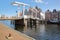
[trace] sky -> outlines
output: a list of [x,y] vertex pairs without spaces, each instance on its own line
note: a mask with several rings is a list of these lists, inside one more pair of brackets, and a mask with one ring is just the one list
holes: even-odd
[[[49,9],[50,10],[51,10],[55,9],[60,10],[60,0],[0,0],[0,15],[4,15],[2,14],[9,16],[13,16],[17,15],[16,11],[18,10],[18,7],[10,4],[15,1],[20,2],[22,2],[28,4],[32,7],[39,6],[37,7],[41,8],[43,12],[44,12]],[[30,7],[26,6],[26,10],[27,9]],[[22,10],[22,6],[20,7],[21,9],[19,10]]]

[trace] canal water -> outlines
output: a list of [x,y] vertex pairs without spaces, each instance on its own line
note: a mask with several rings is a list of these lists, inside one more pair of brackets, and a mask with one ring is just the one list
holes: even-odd
[[[39,26],[35,27],[33,25],[32,29],[31,27],[23,27],[19,26],[19,28],[16,29],[16,30],[21,32],[27,35],[36,39],[37,40],[60,40],[60,25],[54,24],[40,24]],[[10,20],[6,20],[1,22],[3,22],[3,23],[7,25],[13,29],[15,29],[15,27],[13,24],[12,25]],[[17,27],[18,27],[18,26],[17,26]]]

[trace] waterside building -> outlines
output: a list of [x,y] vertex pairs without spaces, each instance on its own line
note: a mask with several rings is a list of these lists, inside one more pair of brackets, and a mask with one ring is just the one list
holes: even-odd
[[58,11],[55,9],[52,10],[54,11],[47,10],[45,13],[45,20],[51,22],[58,23],[60,20],[60,11]]

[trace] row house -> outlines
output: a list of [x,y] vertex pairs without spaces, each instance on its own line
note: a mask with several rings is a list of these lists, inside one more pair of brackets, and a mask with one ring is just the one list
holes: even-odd
[[37,18],[40,18],[41,20],[41,14],[42,10],[36,6],[35,9],[36,7],[37,13]]
[[51,20],[51,11],[49,10],[48,9],[45,13],[45,20],[47,21]]
[[60,20],[60,11],[56,11],[56,9],[52,9],[54,10],[52,12],[48,10],[45,12],[45,20],[48,21],[59,22]]
[[[41,9],[36,6],[37,7],[31,7],[33,8],[30,7],[29,9],[25,9],[24,14],[25,15],[35,18],[39,18],[40,19],[41,18],[41,14],[39,14],[43,11]],[[23,11],[21,12],[19,12],[17,16],[19,16],[17,17],[23,16]]]
[[36,16],[36,12],[33,8],[29,8],[29,14],[31,17],[35,17]]
[[40,13],[42,12],[41,9],[36,6],[37,7],[29,8],[29,14],[33,16],[34,17],[40,18]]
[[58,11],[58,12],[59,17],[58,15],[59,20],[58,18],[59,22],[60,20],[60,11]]
[[56,10],[55,8],[52,13],[51,20],[57,22],[58,22],[59,17],[57,16],[59,16],[57,11]]

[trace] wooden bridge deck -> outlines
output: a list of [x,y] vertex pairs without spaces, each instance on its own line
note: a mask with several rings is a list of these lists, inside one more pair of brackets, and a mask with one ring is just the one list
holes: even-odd
[[2,19],[0,16],[0,20],[14,20],[23,19],[21,18],[30,19],[28,18],[34,19],[41,20],[41,19],[34,17],[30,16],[32,17],[28,16],[22,16],[20,17],[16,17],[8,18],[10,17],[6,18],[2,17]]

